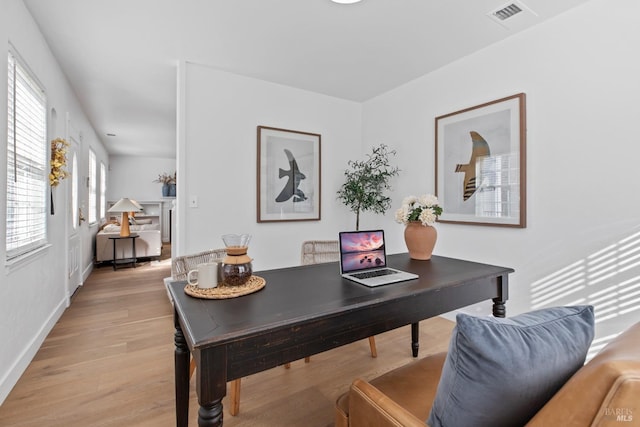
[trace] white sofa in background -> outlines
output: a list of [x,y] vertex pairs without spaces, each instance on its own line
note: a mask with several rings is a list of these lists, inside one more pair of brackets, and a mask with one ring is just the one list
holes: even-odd
[[[136,258],[155,257],[159,257],[161,254],[162,244],[160,224],[145,224],[143,225],[130,225],[130,232],[140,236],[136,240]],[[120,232],[120,226],[113,224],[107,224],[96,236],[96,262],[112,261],[113,257],[113,241],[108,238],[111,236],[118,236]],[[116,241],[116,259],[123,259],[132,257],[132,244],[131,239],[122,239]]]

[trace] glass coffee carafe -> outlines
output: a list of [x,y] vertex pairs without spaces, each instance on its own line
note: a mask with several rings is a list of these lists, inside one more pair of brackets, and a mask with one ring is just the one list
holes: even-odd
[[221,275],[224,285],[229,286],[237,286],[245,284],[252,275],[252,259],[247,255],[248,245],[251,239],[251,235],[245,234],[238,235],[236,234],[228,234],[221,236],[226,247],[227,254],[223,261],[221,269]]

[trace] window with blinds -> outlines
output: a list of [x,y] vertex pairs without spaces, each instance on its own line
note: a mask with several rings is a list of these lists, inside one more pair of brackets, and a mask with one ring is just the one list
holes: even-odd
[[78,170],[77,155],[74,149],[72,156],[72,193],[71,197],[72,209],[72,227],[75,231],[79,225],[79,205],[78,201],[79,197],[78,178]]
[[100,161],[100,214],[99,216],[102,221],[106,216],[106,167],[104,163]]
[[7,153],[7,190],[6,253],[7,259],[13,259],[47,244],[47,223],[48,148],[46,132],[46,96],[41,86],[11,48],[8,55],[8,130]]
[[96,156],[93,150],[89,149],[89,223],[92,224],[97,222],[97,185],[96,181],[97,163]]
[[476,172],[478,187],[476,194],[475,213],[477,217],[494,218],[519,218],[520,202],[518,197],[520,193],[519,178],[519,156],[516,152],[485,157],[476,163]]

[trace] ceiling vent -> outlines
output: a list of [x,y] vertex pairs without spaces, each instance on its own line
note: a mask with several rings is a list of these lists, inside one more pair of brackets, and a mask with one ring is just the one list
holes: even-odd
[[522,10],[516,3],[512,3],[499,10],[493,12],[494,17],[502,21],[510,18],[518,13],[522,12]]
[[488,13],[487,16],[504,28],[511,30],[512,29],[520,29],[535,23],[537,20],[538,15],[530,9],[530,8],[520,1],[512,1]]

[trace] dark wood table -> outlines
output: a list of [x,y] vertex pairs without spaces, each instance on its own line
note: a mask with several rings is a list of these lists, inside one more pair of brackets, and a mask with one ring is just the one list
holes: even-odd
[[[132,264],[135,269],[137,260],[136,251],[136,239],[140,236],[136,234],[131,234],[128,236],[121,236],[119,235],[109,236],[109,238],[113,243],[113,254],[112,265],[114,270],[116,270],[119,263],[121,264],[125,263]],[[116,245],[118,241],[127,239],[131,239],[132,245],[132,257],[119,259],[116,258]]]
[[505,317],[505,303],[508,298],[508,276],[513,269],[436,256],[428,261],[411,260],[406,253],[388,256],[390,266],[418,274],[420,279],[374,288],[369,288],[340,278],[338,263],[320,264],[264,271],[253,273],[267,280],[265,288],[255,293],[232,299],[212,300],[194,298],[183,293],[186,282],[173,282],[169,286],[175,309],[175,362],[176,418],[178,426],[188,426],[190,352],[196,361],[196,389],[199,403],[198,426],[223,426],[222,400],[226,393],[227,382],[412,323],[412,351],[417,355],[418,321],[489,299],[493,300],[493,316]]

